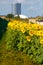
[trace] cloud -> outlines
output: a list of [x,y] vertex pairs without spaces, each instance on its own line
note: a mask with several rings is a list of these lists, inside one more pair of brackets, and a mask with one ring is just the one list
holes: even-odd
[[7,4],[16,3],[18,1],[14,0],[0,0],[0,4]]
[[33,4],[40,3],[40,0],[0,0],[0,3],[6,4],[7,3],[13,3],[11,2],[15,3],[20,2],[18,3],[27,4],[31,4],[32,5]]
[[40,0],[17,0],[17,2],[24,4],[31,4],[40,3]]

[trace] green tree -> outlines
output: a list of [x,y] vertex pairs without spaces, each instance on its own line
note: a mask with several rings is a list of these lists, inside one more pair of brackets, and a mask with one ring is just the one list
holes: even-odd
[[20,16],[18,15],[14,17],[14,19],[19,20],[20,20]]
[[0,39],[1,39],[6,30],[8,22],[7,20],[0,18]]
[[9,14],[5,17],[8,18],[10,20],[15,17],[14,16],[13,14]]

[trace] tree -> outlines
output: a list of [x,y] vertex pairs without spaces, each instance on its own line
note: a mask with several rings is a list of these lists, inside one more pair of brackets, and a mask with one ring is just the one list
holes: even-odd
[[0,39],[1,39],[3,35],[6,31],[7,26],[8,22],[7,20],[0,18]]
[[14,17],[14,19],[19,20],[20,20],[20,16],[18,15]]
[[13,14],[9,14],[5,17],[10,18],[14,18],[14,15]]

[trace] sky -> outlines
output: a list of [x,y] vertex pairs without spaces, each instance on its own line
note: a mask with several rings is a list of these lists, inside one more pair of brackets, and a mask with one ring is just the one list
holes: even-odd
[[25,15],[29,17],[34,17],[43,15],[43,0],[0,0],[0,15],[6,15],[12,12],[12,8],[11,4],[13,3],[13,4],[17,3],[21,3],[21,14]]

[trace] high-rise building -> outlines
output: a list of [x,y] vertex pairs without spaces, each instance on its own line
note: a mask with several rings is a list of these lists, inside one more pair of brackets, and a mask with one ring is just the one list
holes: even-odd
[[13,14],[16,15],[20,15],[21,13],[21,3],[17,3],[13,5]]
[[17,15],[21,14],[21,3],[17,3],[15,4],[16,8],[16,13],[14,14],[19,14]]

